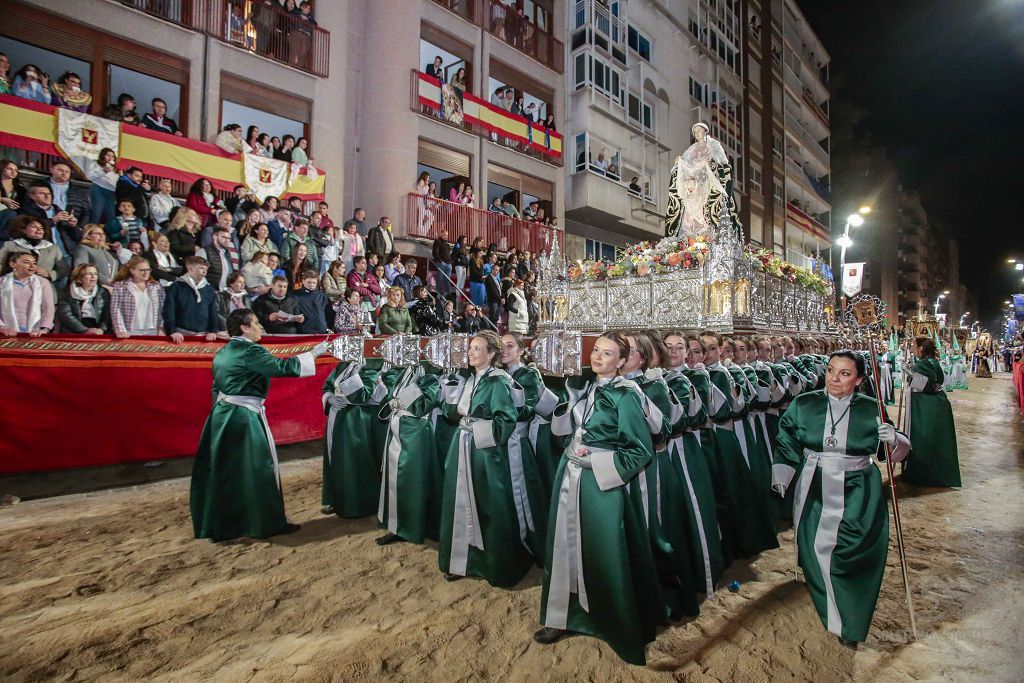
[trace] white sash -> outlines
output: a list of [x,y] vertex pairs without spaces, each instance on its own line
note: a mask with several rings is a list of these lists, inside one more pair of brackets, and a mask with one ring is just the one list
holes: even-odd
[[477,375],[472,375],[466,383],[457,404],[457,411],[462,418],[457,436],[458,444],[456,490],[455,494],[451,552],[448,572],[458,575],[466,575],[469,551],[470,546],[483,550],[484,544],[479,518],[472,475],[471,457],[474,435],[472,428],[473,419],[468,417],[477,383]]
[[[10,328],[16,331],[20,331],[14,305],[14,272],[5,275],[0,283],[0,297],[2,304],[3,320]],[[42,303],[41,276],[31,275],[28,285],[32,292],[26,330],[28,332],[32,332],[41,319]]]
[[529,438],[530,423],[524,422],[517,422],[515,429],[508,442],[509,463],[511,478],[512,492],[517,514],[521,540],[526,547],[526,541],[527,531],[534,531],[535,529],[527,493],[525,475],[523,464],[522,441]]
[[250,396],[236,395],[227,395],[219,392],[217,400],[245,408],[257,414],[264,428],[268,442],[279,492],[281,488],[280,469],[275,443],[266,414],[264,405],[265,399]]

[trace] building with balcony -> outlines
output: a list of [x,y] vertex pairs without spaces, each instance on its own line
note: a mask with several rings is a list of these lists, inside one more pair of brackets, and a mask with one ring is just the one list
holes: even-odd
[[794,2],[769,3],[758,0],[690,0],[670,4],[659,0],[578,0],[566,3],[567,27],[566,199],[566,252],[573,257],[613,257],[615,249],[640,240],[661,237],[669,174],[676,157],[691,144],[690,127],[699,120],[707,123],[733,162],[735,189],[746,237],[803,266],[830,247],[829,204],[830,170],[827,75],[828,56]]
[[[369,227],[381,216],[391,217],[398,239],[415,238],[402,251],[423,255],[443,224],[453,240],[461,234],[497,242],[502,235],[508,247],[536,245],[539,234],[550,242],[551,233],[509,216],[497,223],[484,214],[493,199],[506,200],[520,212],[534,200],[547,218],[563,219],[562,123],[564,46],[557,36],[563,32],[564,10],[560,0],[357,0],[313,2],[314,24],[279,10],[276,3],[259,0],[15,0],[5,3],[5,21],[0,22],[0,50],[8,55],[14,71],[31,62],[55,78],[65,71],[76,71],[93,97],[90,113],[99,114],[121,93],[131,93],[143,114],[154,96],[163,98],[189,144],[212,140],[227,122],[255,126],[275,136],[307,137],[313,161],[326,175],[325,194],[337,223],[363,207]],[[475,190],[475,210],[444,206],[449,190],[464,183]],[[419,201],[410,195],[423,171],[437,184],[437,201]],[[429,77],[425,71],[440,56],[439,70]],[[521,110],[533,115],[529,126]],[[543,126],[549,114],[554,126]]]
[[340,203],[344,144],[336,133],[335,102],[340,101],[346,70],[344,60],[347,35],[331,31],[344,25],[344,7],[328,2],[317,3],[315,24],[300,20],[273,7],[245,0],[168,1],[148,0],[21,0],[4,3],[4,21],[0,23],[0,50],[8,55],[13,73],[27,63],[35,64],[54,81],[67,70],[80,75],[83,89],[93,95],[88,111],[98,115],[123,92],[135,97],[140,115],[151,111],[150,101],[157,96],[167,103],[166,115],[177,123],[185,138],[211,141],[227,122],[256,126],[276,136],[307,137],[317,165],[330,179],[326,197]]
[[[360,65],[351,75],[356,96],[345,118],[357,143],[349,145],[345,153],[353,172],[345,195],[369,210],[371,221],[378,214],[392,217],[398,238],[409,241],[403,250],[423,255],[429,253],[429,242],[444,226],[453,242],[460,234],[510,247],[537,247],[536,236],[548,232],[510,216],[488,217],[486,210],[495,200],[506,201],[520,213],[534,201],[545,217],[563,218],[562,134],[542,125],[550,115],[560,131],[564,98],[562,42],[558,39],[564,23],[561,1],[539,0],[515,4],[489,0],[377,0],[371,3],[352,3],[349,20],[363,29],[354,43],[348,61]],[[472,187],[475,197],[473,211],[412,195],[418,176],[426,172],[443,200],[461,185]],[[377,49],[377,36],[387,36],[387,49]],[[534,118],[531,125],[519,112],[524,110]]]

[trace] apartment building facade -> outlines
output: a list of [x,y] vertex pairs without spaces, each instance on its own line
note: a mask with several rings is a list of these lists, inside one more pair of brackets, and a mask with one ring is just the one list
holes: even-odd
[[692,143],[691,126],[698,121],[706,122],[733,162],[736,196],[746,237],[801,265],[809,265],[814,256],[827,253],[831,243],[829,191],[830,169],[827,74],[829,56],[792,0],[773,2],[754,0],[580,0],[567,4],[566,241],[570,257],[613,258],[615,249],[642,239],[657,239],[662,235],[669,174],[676,157]]

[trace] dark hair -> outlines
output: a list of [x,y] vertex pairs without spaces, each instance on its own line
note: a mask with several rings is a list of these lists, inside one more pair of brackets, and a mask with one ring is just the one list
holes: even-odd
[[353,259],[353,266],[357,263],[364,262],[366,261],[366,257],[361,255],[356,255]]
[[656,353],[656,349],[650,337],[641,332],[630,335],[629,336],[633,341],[642,360],[641,369],[645,371],[651,367]]
[[286,282],[287,284],[287,277],[286,277],[282,275],[277,275],[272,278],[272,284],[276,284],[278,282]]
[[135,98],[131,95],[127,93],[120,93],[117,99],[117,107],[123,107],[124,103],[130,100],[134,102]]
[[194,265],[204,265],[208,266],[209,262],[204,257],[200,256],[190,256],[185,259],[185,265],[186,267]]
[[829,357],[829,362],[835,358],[842,358],[850,360],[855,364],[855,368],[858,378],[862,378],[866,377],[866,364],[864,358],[860,355],[848,349],[843,349],[832,353]]
[[69,71],[65,71],[58,79],[57,83],[62,85],[66,84],[67,80],[70,78],[75,78],[81,81],[81,77],[77,73]]
[[319,280],[319,277],[317,271],[310,269],[306,269],[301,272],[301,280],[311,279],[315,279]]
[[925,335],[920,335],[915,337],[914,342],[917,347],[921,349],[925,357],[936,358],[937,356],[937,352],[935,343],[933,339]]
[[44,232],[46,227],[43,220],[31,215],[18,215],[9,223],[9,235],[11,239],[16,239],[24,236],[25,229],[30,225],[34,223],[38,224],[43,228]]
[[251,309],[245,308],[241,308],[230,312],[227,317],[226,322],[227,333],[232,337],[241,336],[242,332],[242,326],[252,326],[252,321],[255,317],[255,313]]
[[159,97],[156,97],[151,100],[151,105],[155,105],[158,102],[162,103],[166,108],[167,104],[166,101]]
[[135,172],[143,173],[142,169],[136,166],[131,166],[125,171],[125,175],[129,175]]
[[[258,126],[254,125],[250,125],[246,131],[245,138],[247,142],[252,140],[253,135],[254,131],[258,130]],[[258,143],[258,136],[257,141]]]
[[61,165],[65,166],[71,169],[71,164],[66,160],[62,158],[58,158],[53,161],[50,166],[51,169],[56,166]]
[[97,162],[102,163],[103,158],[109,153],[114,155],[116,161],[117,156],[115,152],[110,148],[104,148],[100,150],[100,151],[97,157]]
[[240,271],[233,271],[228,274],[226,279],[226,283],[229,287],[231,285],[239,279],[244,277]]
[[648,338],[652,343],[662,366],[668,362],[669,356],[668,348],[660,331],[652,328],[649,328],[642,331],[641,334]]
[[295,137],[294,136],[290,134],[285,134],[282,139],[282,143],[286,141],[290,140],[294,142],[295,141]]
[[[204,181],[209,182],[207,178],[203,177],[199,177],[190,187],[188,193],[191,194],[195,193],[200,194],[204,191],[202,189]],[[129,168],[129,173],[131,170]],[[212,182],[211,185],[212,188]]]
[[721,348],[723,343],[723,339],[722,335],[718,333],[711,330],[703,330],[697,335],[700,337],[713,337]]
[[240,124],[234,123],[230,123],[225,125],[223,129],[225,131],[241,130],[242,128]]
[[231,228],[224,226],[218,226],[213,230],[213,234],[231,234]]
[[350,299],[353,294],[360,295],[360,293],[357,288],[347,289],[344,296],[345,300],[350,300]]
[[27,255],[33,258],[38,262],[38,258],[35,253],[23,251],[11,251],[6,257],[3,264],[2,274],[6,274],[13,271],[13,263],[22,256]]

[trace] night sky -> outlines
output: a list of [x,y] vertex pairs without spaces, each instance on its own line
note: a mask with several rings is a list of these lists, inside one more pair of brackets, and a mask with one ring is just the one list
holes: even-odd
[[[948,0],[922,1],[878,0],[798,0],[799,5],[831,55],[831,103],[834,121],[854,107],[866,113],[856,131],[885,147],[900,173],[903,187],[919,190],[930,221],[944,226],[951,237],[960,240],[961,282],[975,295],[986,327],[1010,292],[1024,292],[1021,275],[1005,262],[1008,257],[1024,258],[1024,97],[1024,0]],[[833,204],[843,203],[843,188],[833,184]],[[833,166],[841,150],[833,149]]]

